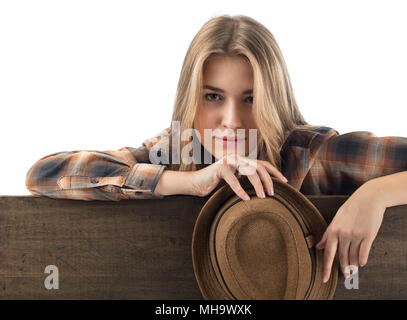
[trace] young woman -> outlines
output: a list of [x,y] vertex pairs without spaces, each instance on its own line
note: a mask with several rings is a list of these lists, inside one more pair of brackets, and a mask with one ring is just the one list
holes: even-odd
[[[236,173],[247,176],[255,188],[258,198],[273,194],[272,176],[288,183],[304,194],[347,194],[351,195],[338,211],[316,248],[324,249],[324,282],[328,280],[335,254],[338,249],[342,272],[348,277],[347,265],[362,266],[366,264],[372,243],[377,234],[386,208],[407,203],[407,137],[377,137],[369,132],[358,131],[340,135],[337,131],[326,126],[312,126],[306,122],[297,107],[284,59],[275,39],[268,29],[250,17],[225,15],[211,18],[195,36],[187,52],[181,71],[171,125],[156,136],[146,140],[139,148],[126,147],[113,151],[78,150],[54,153],[38,160],[27,173],[26,185],[33,195],[84,200],[109,200],[159,198],[174,194],[207,196],[223,183],[228,183],[239,197],[248,201],[248,196],[241,186]],[[173,135],[174,124],[179,124],[176,132],[181,133],[194,129],[187,140],[178,140],[182,161],[167,161],[175,159]],[[243,153],[235,153],[230,158],[229,145],[243,146]],[[195,143],[192,154],[194,160],[210,159],[212,161],[189,161],[192,153],[183,151]],[[251,130],[257,130],[255,146],[248,139]],[[255,168],[245,174],[244,168]],[[243,138],[235,133],[239,131],[244,133]],[[205,130],[211,129],[206,137]],[[251,158],[254,149],[256,154]]]

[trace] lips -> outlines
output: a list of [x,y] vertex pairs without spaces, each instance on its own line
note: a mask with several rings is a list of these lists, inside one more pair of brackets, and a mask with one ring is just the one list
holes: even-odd
[[235,137],[215,137],[218,139],[225,141],[240,141],[245,139],[238,139]]
[[242,142],[246,139],[242,138],[244,139],[240,138],[242,139],[237,139],[237,137],[228,137],[224,136],[226,137],[215,137],[215,139],[217,139],[223,142],[224,143],[232,143]]

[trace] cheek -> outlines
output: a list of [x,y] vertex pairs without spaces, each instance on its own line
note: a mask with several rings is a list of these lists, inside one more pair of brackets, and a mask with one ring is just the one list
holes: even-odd
[[205,143],[204,138],[204,129],[211,129],[208,126],[207,114],[200,109],[196,114],[194,119],[194,123],[193,126],[195,130],[199,132],[199,137],[198,139],[202,145],[203,143],[204,147],[207,143]]
[[253,114],[253,110],[252,109],[248,112],[247,112],[246,116],[248,127],[253,128],[257,127],[256,126],[255,121]]
[[216,113],[208,109],[204,110],[206,111],[201,110],[203,111],[198,112],[195,118],[195,121],[197,125],[196,129],[198,129],[203,132],[204,129],[212,129],[216,128],[217,118]]
[[247,120],[246,128],[253,129],[257,129],[256,121],[255,120],[252,113],[249,113],[247,116],[248,122]]

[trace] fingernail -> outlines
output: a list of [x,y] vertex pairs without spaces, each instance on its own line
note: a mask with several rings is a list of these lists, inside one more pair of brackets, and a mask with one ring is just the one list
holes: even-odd
[[344,275],[346,280],[347,279],[351,276],[350,275],[349,273],[345,273]]
[[273,195],[274,195],[274,191],[272,187],[270,189],[270,194]]
[[265,198],[265,194],[264,191],[261,191],[262,198]]
[[287,182],[289,180],[285,177],[283,177],[284,181]]
[[246,193],[243,198],[245,199],[243,200],[250,200],[250,198]]
[[326,283],[328,279],[327,276],[324,276],[323,279],[323,283]]

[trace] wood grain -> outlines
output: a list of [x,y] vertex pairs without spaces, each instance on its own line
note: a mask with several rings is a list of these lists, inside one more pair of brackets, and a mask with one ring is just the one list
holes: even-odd
[[[191,258],[191,241],[195,219],[208,197],[177,196],[156,200],[122,200],[118,202],[69,200],[32,196],[0,196],[0,299],[203,299],[194,277]],[[340,276],[334,299],[407,299],[407,205],[387,209],[382,226],[372,248],[368,264],[359,271],[359,289],[347,290],[343,284],[344,278]],[[308,196],[329,222],[348,196]],[[49,275],[44,272],[46,265],[56,265],[59,270],[59,290],[46,290],[44,280]]]

